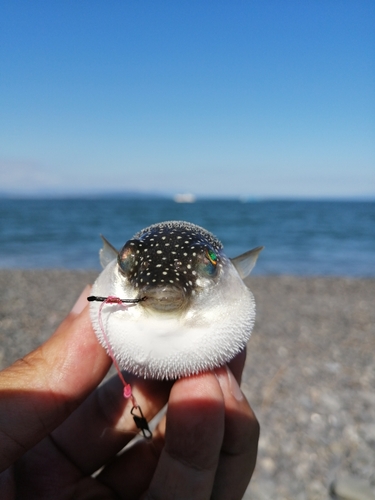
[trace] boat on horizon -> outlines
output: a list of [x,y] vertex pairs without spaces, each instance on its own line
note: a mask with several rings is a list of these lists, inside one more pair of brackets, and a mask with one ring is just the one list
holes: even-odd
[[176,203],[194,203],[196,200],[196,198],[194,194],[190,193],[181,193],[174,195],[174,197],[173,198]]

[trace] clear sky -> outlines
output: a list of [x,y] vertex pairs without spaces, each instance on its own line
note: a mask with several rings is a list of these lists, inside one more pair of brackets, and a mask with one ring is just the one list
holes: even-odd
[[173,193],[190,192],[203,196],[310,197],[375,196],[375,2],[371,0],[133,0],[1,0],[0,5],[0,191],[34,193],[43,191],[74,192],[137,190]]

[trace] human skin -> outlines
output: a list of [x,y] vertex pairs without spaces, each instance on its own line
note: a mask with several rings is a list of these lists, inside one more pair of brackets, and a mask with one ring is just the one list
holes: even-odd
[[167,413],[154,431],[152,440],[141,439],[135,445],[119,455],[124,446],[132,440],[137,431],[131,414],[131,400],[122,398],[121,382],[115,377],[98,387],[111,365],[111,360],[97,341],[91,325],[86,299],[90,291],[88,286],[83,292],[70,313],[47,342],[0,373],[0,497],[5,500],[20,498],[37,499],[107,499],[112,498],[162,500],[208,499],[225,500],[242,498],[255,466],[259,433],[258,422],[239,386],[246,353],[241,353],[225,367],[172,382],[145,380],[126,374],[134,395],[148,421],[168,402]]

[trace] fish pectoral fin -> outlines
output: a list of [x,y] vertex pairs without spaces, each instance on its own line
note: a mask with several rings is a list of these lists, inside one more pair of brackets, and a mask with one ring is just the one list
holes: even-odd
[[255,265],[260,252],[264,249],[264,246],[260,246],[246,252],[235,258],[231,259],[231,261],[242,279],[246,278],[251,272]]
[[99,253],[100,263],[103,268],[104,268],[112,261],[118,256],[118,252],[108,241],[103,235],[100,235],[103,242],[103,247],[100,249]]

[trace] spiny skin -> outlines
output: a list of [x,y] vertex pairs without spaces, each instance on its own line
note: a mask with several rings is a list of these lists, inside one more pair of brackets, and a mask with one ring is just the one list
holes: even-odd
[[141,303],[128,305],[105,304],[101,313],[104,336],[99,317],[99,303],[90,302],[90,310],[93,327],[100,342],[108,350],[108,340],[121,368],[142,377],[158,379],[173,379],[213,369],[227,362],[243,349],[249,339],[255,316],[255,306],[252,294],[245,285],[232,262],[224,254],[222,244],[208,231],[191,223],[179,221],[170,221],[150,226],[139,232],[127,242],[114,260],[109,262],[93,285],[92,294],[99,296],[114,296],[127,299],[146,298]]

